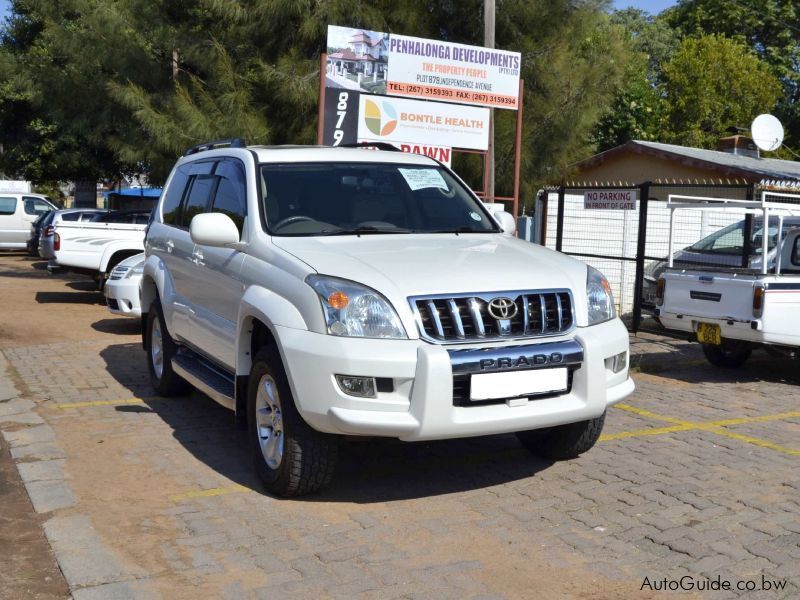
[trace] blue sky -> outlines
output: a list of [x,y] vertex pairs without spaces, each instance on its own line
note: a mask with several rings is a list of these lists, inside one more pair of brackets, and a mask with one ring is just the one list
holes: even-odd
[[640,0],[636,1],[624,0],[614,0],[614,8],[618,9],[622,9],[630,7],[638,8],[651,14],[655,15],[667,8],[676,4],[676,0]]

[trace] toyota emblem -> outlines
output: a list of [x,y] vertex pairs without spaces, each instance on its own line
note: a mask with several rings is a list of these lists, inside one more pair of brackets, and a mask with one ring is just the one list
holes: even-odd
[[512,319],[518,313],[518,308],[516,304],[512,299],[504,297],[499,297],[493,299],[488,305],[488,313],[494,318],[498,320],[505,320]]

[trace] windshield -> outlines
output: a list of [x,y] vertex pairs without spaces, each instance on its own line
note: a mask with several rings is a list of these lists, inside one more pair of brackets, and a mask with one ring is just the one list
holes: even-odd
[[[720,230],[702,239],[689,248],[693,251],[711,254],[742,255],[744,248],[744,237],[745,221],[739,221]],[[752,254],[760,254],[762,250],[763,238],[763,219],[753,219],[751,242]],[[777,243],[779,221],[778,217],[772,216],[769,218],[768,237],[768,250],[773,250]],[[782,239],[786,236],[788,230],[799,225],[799,221],[786,219],[783,224]]]
[[269,232],[279,236],[352,235],[387,233],[417,233],[460,232],[497,233],[499,228],[478,200],[445,169],[439,167],[380,163],[292,163],[261,166],[262,189]]

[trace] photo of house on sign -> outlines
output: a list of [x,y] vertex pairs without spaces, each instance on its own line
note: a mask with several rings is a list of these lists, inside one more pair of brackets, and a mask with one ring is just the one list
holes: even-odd
[[329,26],[328,31],[327,63],[326,70],[326,87],[353,89],[375,94],[386,94],[386,83],[388,43],[389,35],[386,33],[335,26]]

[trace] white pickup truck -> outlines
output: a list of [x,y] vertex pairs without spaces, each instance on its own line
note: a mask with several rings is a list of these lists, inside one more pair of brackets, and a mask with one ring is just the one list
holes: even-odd
[[48,270],[54,272],[65,270],[92,276],[97,280],[100,290],[113,268],[121,261],[143,251],[145,232],[149,218],[149,213],[140,211],[119,211],[104,215],[96,222],[84,222],[60,221],[54,226],[53,241],[53,258],[49,259]]
[[[771,262],[758,261],[757,268],[727,268],[723,266],[694,266],[690,268],[675,268],[670,257],[670,265],[657,282],[656,297],[656,314],[667,329],[686,332],[702,345],[706,358],[716,366],[731,368],[742,366],[755,348],[762,348],[774,354],[795,357],[800,349],[800,230],[791,216],[800,214],[800,204],[768,202],[765,193],[760,201],[744,201],[678,196],[669,198],[668,203],[672,216],[678,210],[731,210],[758,215],[757,250],[760,256],[772,256]],[[769,223],[765,236],[762,223]],[[783,195],[772,193],[771,197]]]
[[347,436],[380,436],[419,441],[515,432],[525,447],[552,458],[571,458],[591,448],[599,437],[607,408],[632,393],[634,386],[628,375],[628,333],[616,313],[608,281],[597,271],[572,258],[512,237],[515,223],[507,212],[492,214],[450,169],[429,158],[405,153],[347,148],[246,146],[240,139],[223,148],[214,143],[191,149],[174,167],[147,233],[141,291],[144,342],[153,387],[161,396],[187,393],[187,382],[232,410],[247,427],[256,469],[268,490],[287,497],[316,491],[332,479],[339,440]]

